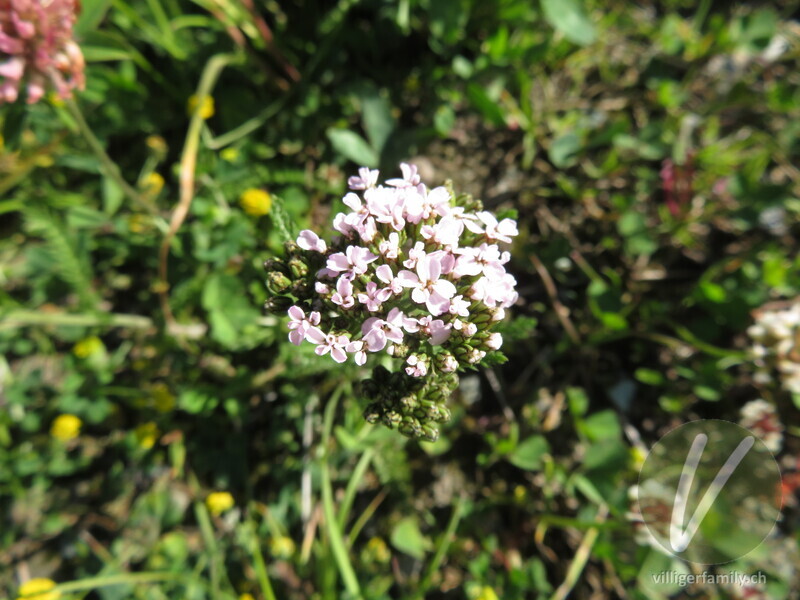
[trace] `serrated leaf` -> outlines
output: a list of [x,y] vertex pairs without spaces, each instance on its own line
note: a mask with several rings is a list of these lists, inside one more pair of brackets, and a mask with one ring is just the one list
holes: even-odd
[[359,135],[351,131],[342,129],[328,129],[327,135],[332,145],[337,152],[361,166],[374,167],[378,166],[379,158],[378,153]]
[[542,0],[542,7],[545,18],[551,26],[564,35],[569,41],[581,45],[587,45],[592,43],[597,39],[596,29],[585,13],[583,5],[579,0]]
[[272,206],[269,215],[273,223],[283,242],[296,240],[297,228],[293,220],[287,211],[283,200],[277,196],[272,195]]

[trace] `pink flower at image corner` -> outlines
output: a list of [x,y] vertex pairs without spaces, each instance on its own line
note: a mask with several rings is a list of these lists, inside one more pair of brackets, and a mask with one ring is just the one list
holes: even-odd
[[83,90],[85,83],[83,54],[73,38],[73,30],[80,7],[78,0],[0,0],[0,105],[15,102],[23,91],[28,104],[37,103],[44,95],[47,88],[51,83],[60,98],[65,99],[70,97],[73,89]]

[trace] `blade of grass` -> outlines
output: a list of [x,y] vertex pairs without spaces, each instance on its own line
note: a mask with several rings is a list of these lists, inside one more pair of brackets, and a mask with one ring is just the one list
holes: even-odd
[[253,566],[263,595],[266,600],[276,600],[276,599],[268,574],[265,562],[256,531],[255,525],[251,521],[247,524],[250,535],[250,551],[253,562]]
[[147,572],[143,573],[132,573],[88,578],[60,584],[53,588],[53,592],[69,593],[100,588],[115,585],[135,585],[145,583],[151,583],[170,580],[178,582],[191,580],[192,578],[183,573],[161,572]]
[[105,151],[103,145],[95,135],[85,119],[75,99],[69,98],[64,101],[70,114],[75,121],[81,134],[97,157],[101,164],[102,169],[108,177],[114,180],[123,192],[130,200],[144,209],[151,214],[158,214],[157,208],[152,202],[140,194],[124,179],[119,168]]
[[349,558],[348,549],[344,541],[335,513],[329,463],[328,462],[328,445],[330,440],[334,417],[339,400],[348,384],[344,383],[337,387],[331,396],[325,409],[323,424],[322,445],[323,451],[320,458],[322,495],[324,522],[331,551],[348,593],[355,598],[361,598],[360,586]]
[[465,502],[465,496],[461,495],[455,505],[446,529],[439,541],[437,545],[436,551],[432,559],[429,563],[425,573],[412,599],[414,600],[424,598],[426,592],[431,585],[431,581],[434,575],[438,570],[444,558],[454,536],[463,513]]
[[343,531],[346,524],[346,521],[353,504],[358,487],[374,455],[374,448],[369,447],[361,456],[351,476],[346,489],[344,498],[339,507],[338,520],[338,527]]

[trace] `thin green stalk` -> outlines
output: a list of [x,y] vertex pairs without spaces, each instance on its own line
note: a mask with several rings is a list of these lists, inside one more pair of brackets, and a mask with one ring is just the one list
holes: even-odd
[[251,522],[250,526],[251,538],[250,543],[255,572],[263,595],[266,600],[276,600],[276,598],[268,574],[266,566],[257,535],[255,526]]
[[[591,551],[599,535],[600,527],[594,527],[587,531],[581,543],[575,553],[572,561],[568,569],[565,579],[552,596],[550,600],[566,600],[572,591],[585,567],[591,554]],[[596,523],[598,526],[605,522],[608,515],[608,507],[603,505],[600,509],[596,518]]]
[[109,314],[105,313],[91,314],[48,313],[29,310],[13,310],[4,314],[0,314],[0,331],[3,330],[34,325],[55,326],[82,326],[91,327],[95,326],[118,327],[136,329],[146,329],[153,326],[153,322],[148,318],[140,315],[122,314]]
[[361,598],[360,586],[349,558],[348,551],[335,513],[328,455],[328,444],[330,440],[336,408],[346,386],[342,384],[334,391],[325,409],[323,424],[322,444],[323,450],[320,460],[321,464],[321,482],[324,522],[331,550],[345,586],[349,594],[356,598]]
[[344,542],[341,530],[338,525],[334,509],[329,468],[327,460],[323,458],[322,471],[322,494],[324,519],[331,549],[348,593],[353,597],[361,598],[361,593],[357,578],[350,562],[347,549]]
[[452,539],[455,534],[463,512],[465,503],[465,496],[461,495],[455,505],[445,532],[440,539],[435,553],[432,559],[428,564],[428,567],[422,580],[418,586],[415,595],[411,598],[414,600],[424,598],[426,592],[431,585],[431,581],[434,575],[439,569],[448,549]]
[[77,103],[71,98],[67,98],[65,102],[81,133],[101,163],[103,170],[107,176],[113,179],[131,201],[140,206],[150,213],[156,215],[158,211],[154,204],[136,191],[124,178],[115,162],[108,156],[102,144],[94,134],[84,117]]
[[346,489],[344,498],[339,508],[338,523],[340,530],[344,530],[347,518],[352,507],[358,487],[375,453],[374,448],[368,448],[361,456],[351,476]]
[[115,585],[132,585],[162,581],[188,581],[190,578],[181,573],[163,572],[151,572],[149,573],[132,573],[88,578],[61,584],[52,589],[54,592],[69,593],[100,588]]

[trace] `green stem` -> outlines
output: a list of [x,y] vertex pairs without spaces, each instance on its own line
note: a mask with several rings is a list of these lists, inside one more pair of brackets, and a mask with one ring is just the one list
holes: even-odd
[[69,593],[85,590],[89,590],[116,585],[130,585],[160,581],[185,581],[191,579],[182,573],[160,572],[152,572],[150,573],[133,573],[117,575],[94,577],[61,584],[52,589],[55,591]]
[[251,523],[251,551],[253,558],[254,566],[261,590],[263,595],[266,600],[276,600],[276,598],[268,574],[266,566],[257,536],[255,527]]
[[120,314],[73,314],[57,312],[49,313],[27,310],[13,310],[4,314],[0,314],[0,331],[33,325],[70,326],[82,326],[91,327],[95,326],[118,327],[137,329],[146,329],[153,326],[153,322],[148,318],[140,315]]
[[332,553],[347,590],[350,595],[356,598],[361,598],[361,593],[358,581],[349,558],[342,532],[337,520],[334,508],[332,487],[328,459],[328,443],[330,439],[336,407],[346,385],[340,385],[332,395],[325,409],[322,440],[323,450],[321,457],[321,482],[324,520]]
[[107,176],[114,180],[126,196],[133,202],[152,214],[157,215],[158,211],[154,204],[136,191],[123,177],[118,166],[108,155],[99,139],[95,136],[74,99],[68,98],[65,102],[81,133],[84,137],[92,150],[100,161],[103,170]]
[[373,448],[368,448],[361,456],[351,476],[346,489],[344,498],[339,508],[338,523],[340,530],[344,530],[347,518],[352,507],[358,487],[370,463],[375,452]]
[[412,596],[412,600],[420,599],[424,598],[426,592],[431,585],[431,581],[434,575],[438,570],[445,556],[457,528],[463,512],[465,501],[465,496],[461,495],[457,501],[445,532],[440,539],[435,553],[433,559],[429,562],[428,567],[421,582],[417,587],[416,594]]

